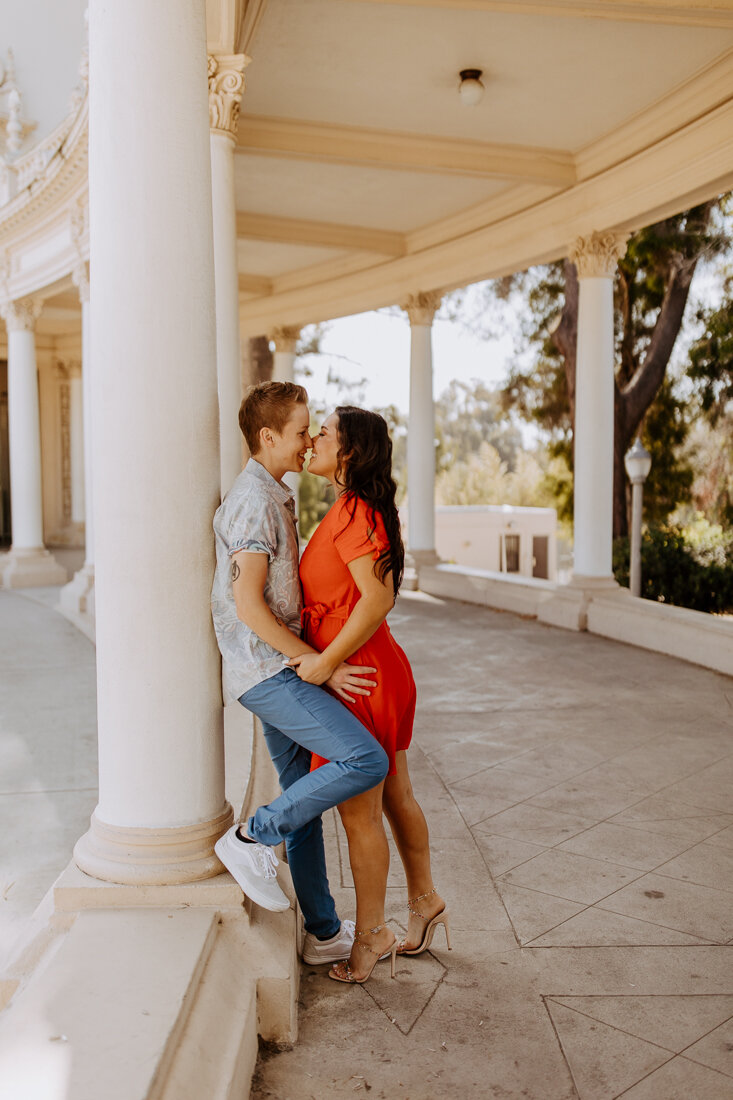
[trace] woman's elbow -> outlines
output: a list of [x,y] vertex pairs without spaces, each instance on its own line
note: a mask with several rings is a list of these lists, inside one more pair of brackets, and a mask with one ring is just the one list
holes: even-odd
[[381,592],[375,594],[370,602],[370,607],[372,615],[377,625],[384,621],[394,606],[394,600]]

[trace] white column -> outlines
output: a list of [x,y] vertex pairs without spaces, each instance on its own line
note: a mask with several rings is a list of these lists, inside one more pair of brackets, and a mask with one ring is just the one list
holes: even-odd
[[225,800],[220,665],[208,607],[214,562],[211,522],[220,488],[210,162],[204,1],[126,0],[123,5],[90,0],[90,67],[89,178],[91,262],[91,354],[98,376],[93,387],[93,446],[100,799],[89,830],[74,849],[78,866],[92,876],[122,883],[174,883],[204,878],[220,870],[212,845],[234,816]]
[[571,250],[571,257],[578,270],[579,291],[574,442],[574,584],[603,581],[613,585],[612,560],[613,476],[614,466],[614,370],[613,279],[618,259],[624,254],[626,237],[606,231],[578,239]]
[[408,523],[407,548],[417,564],[436,561],[435,542],[435,432],[431,332],[433,317],[440,305],[440,295],[436,293],[418,293],[407,300],[402,307],[408,314],[411,327],[410,387],[409,428],[407,446],[407,489]]
[[43,546],[41,455],[38,382],[35,343],[35,323],[40,312],[40,304],[32,299],[24,299],[7,303],[1,308],[8,332],[8,399],[12,542],[11,550],[4,560],[2,571],[2,584],[7,588],[64,584],[67,578],[66,572]]
[[[282,326],[273,329],[269,335],[269,339],[275,346],[272,381],[281,382],[293,382],[296,356],[296,349],[297,341],[300,335],[300,329],[292,326]],[[282,478],[293,494],[295,502],[295,514],[299,517],[299,499],[300,475],[296,473],[288,473]]]
[[82,395],[84,514],[85,540],[85,560],[82,567],[60,593],[60,609],[74,619],[81,614],[92,625],[95,617],[94,586],[94,536],[92,470],[92,367],[90,351],[90,300],[88,263],[82,262],[73,273],[72,277],[79,290],[81,306],[82,341],[82,364],[81,377]]
[[212,181],[218,394],[219,398],[221,496],[225,494],[242,469],[242,436],[237,419],[242,397],[235,181],[234,170],[234,151],[241,96],[244,89],[244,70],[250,59],[243,54],[208,56],[210,142]]

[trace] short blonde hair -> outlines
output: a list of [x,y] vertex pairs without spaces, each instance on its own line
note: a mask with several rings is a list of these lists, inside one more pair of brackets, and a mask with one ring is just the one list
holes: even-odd
[[260,449],[259,432],[267,426],[277,433],[281,434],[296,404],[306,405],[308,400],[307,392],[303,386],[290,382],[280,382],[268,381],[251,386],[246,393],[239,410],[239,425],[251,454],[255,456]]

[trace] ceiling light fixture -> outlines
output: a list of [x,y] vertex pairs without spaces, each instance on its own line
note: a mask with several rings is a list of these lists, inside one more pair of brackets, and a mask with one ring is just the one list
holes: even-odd
[[481,82],[482,70],[478,69],[464,69],[459,73],[460,78],[459,93],[462,103],[467,106],[475,106],[481,101],[485,89],[483,83]]

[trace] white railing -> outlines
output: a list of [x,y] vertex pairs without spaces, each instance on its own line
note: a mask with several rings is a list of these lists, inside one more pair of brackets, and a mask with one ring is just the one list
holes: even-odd
[[[733,677],[733,618],[724,618],[631,596],[628,589],[607,587],[578,594],[578,607],[582,607],[583,628],[591,633],[678,658]],[[477,604],[485,607],[553,621],[548,613],[550,601],[561,598],[574,589],[553,582],[448,564],[419,567],[418,588],[431,595]],[[579,628],[576,616],[575,629]]]

